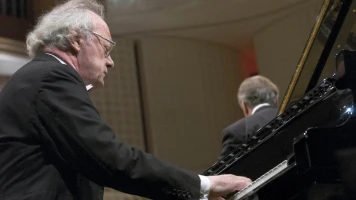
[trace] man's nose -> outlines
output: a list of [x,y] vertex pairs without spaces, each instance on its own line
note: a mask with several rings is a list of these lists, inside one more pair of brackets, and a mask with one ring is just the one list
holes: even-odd
[[106,67],[109,68],[113,68],[114,66],[114,62],[111,57],[110,54],[107,58]]

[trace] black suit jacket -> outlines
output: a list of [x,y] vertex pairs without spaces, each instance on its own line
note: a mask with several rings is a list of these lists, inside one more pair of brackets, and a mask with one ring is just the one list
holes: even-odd
[[198,175],[177,168],[135,148],[131,148],[115,138],[113,131],[101,120],[99,114],[92,104],[85,86],[79,75],[71,66],[61,64],[52,56],[45,54],[40,54],[14,74],[0,93],[0,200],[70,200],[74,199],[83,200],[103,199],[103,186],[110,187],[121,191],[154,199],[199,199],[200,181]]
[[223,131],[223,141],[222,139],[223,146],[222,151],[218,159],[220,159],[226,156],[237,147],[246,140],[254,133],[259,129],[264,126],[274,118],[276,117],[278,109],[270,106],[266,106],[260,108],[256,110],[254,114],[239,120],[227,127]]

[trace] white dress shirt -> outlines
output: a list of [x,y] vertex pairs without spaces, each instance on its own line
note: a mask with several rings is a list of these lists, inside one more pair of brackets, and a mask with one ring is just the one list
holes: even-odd
[[254,107],[251,113],[253,115],[259,108],[267,106],[269,106],[271,105],[267,103],[264,103],[260,104]]
[[200,200],[208,200],[208,196],[210,191],[211,184],[209,178],[205,176],[199,175],[199,177],[201,181],[201,185],[200,190],[201,196]]

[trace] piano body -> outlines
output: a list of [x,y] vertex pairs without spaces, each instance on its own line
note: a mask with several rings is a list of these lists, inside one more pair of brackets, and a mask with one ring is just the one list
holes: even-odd
[[[276,118],[253,134],[249,139],[205,171],[204,175],[224,174],[229,173],[246,176],[255,181],[243,190],[228,197],[230,199],[244,199],[255,198],[269,200],[300,200],[325,200],[346,198],[356,190],[356,165],[351,164],[356,157],[353,148],[356,148],[356,115],[353,111],[353,107],[356,100],[356,52],[352,51],[356,49],[356,0],[325,0],[306,45],[281,106],[279,114]],[[355,177],[354,181],[349,177]]]

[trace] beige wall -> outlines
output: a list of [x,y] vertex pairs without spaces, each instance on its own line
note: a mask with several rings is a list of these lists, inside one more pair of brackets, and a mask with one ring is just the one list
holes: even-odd
[[320,0],[314,0],[312,4],[302,7],[296,12],[291,13],[256,34],[254,38],[254,42],[259,70],[261,74],[269,78],[279,86],[281,93],[280,98],[280,102],[282,101],[287,88],[298,63],[300,57],[306,44],[308,38],[320,9],[322,1]]
[[184,168],[199,172],[203,172],[215,162],[221,150],[221,130],[239,118],[241,114],[236,102],[236,89],[241,81],[241,74],[237,52],[221,46],[198,41],[174,38],[163,38],[147,37],[141,39],[141,72],[145,94],[145,104],[151,152],[160,157]]

